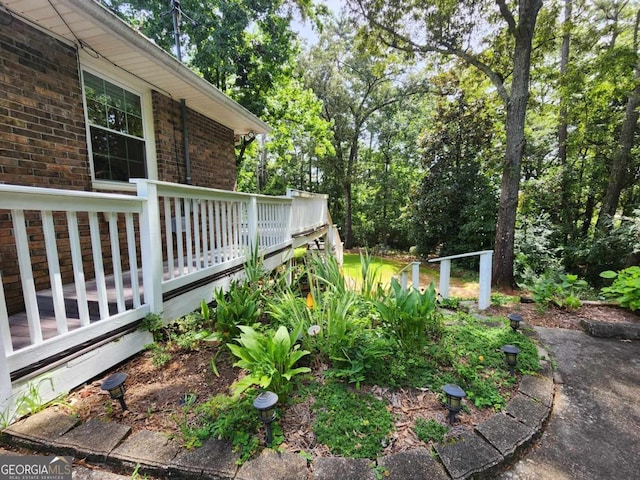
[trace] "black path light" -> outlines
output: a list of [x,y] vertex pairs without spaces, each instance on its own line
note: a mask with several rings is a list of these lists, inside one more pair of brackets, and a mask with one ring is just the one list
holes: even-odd
[[517,356],[520,352],[519,348],[513,345],[505,345],[501,347],[502,352],[505,354],[505,358],[510,370],[510,374],[515,377],[515,366],[517,362]]
[[461,410],[462,404],[462,398],[466,397],[466,393],[458,386],[454,384],[446,384],[442,389],[446,395],[446,405],[449,412],[449,421],[451,425],[456,421],[455,417],[457,413]]
[[272,438],[271,423],[274,421],[276,416],[275,407],[278,401],[278,395],[270,391],[264,391],[257,396],[252,405],[259,411],[260,419],[265,425],[267,436],[267,446],[271,446]]
[[127,373],[119,372],[112,375],[105,380],[101,385],[101,389],[109,392],[111,398],[119,401],[123,411],[128,409],[124,400],[125,388],[124,383],[127,377]]
[[520,314],[516,313],[511,313],[507,316],[510,322],[510,325],[515,333],[518,329],[523,318]]

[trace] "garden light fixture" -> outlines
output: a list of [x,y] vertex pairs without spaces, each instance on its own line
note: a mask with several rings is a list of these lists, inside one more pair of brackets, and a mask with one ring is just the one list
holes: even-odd
[[517,362],[517,356],[520,351],[519,348],[512,345],[505,345],[501,347],[502,352],[505,354],[505,358],[510,370],[510,374],[515,377],[515,366]]
[[507,316],[510,322],[510,325],[514,332],[518,332],[517,331],[523,318],[520,314],[516,313],[511,313]]
[[446,395],[446,406],[449,411],[449,421],[452,425],[456,422],[455,415],[460,411],[462,406],[461,402],[462,398],[466,397],[466,393],[458,386],[454,384],[446,384],[442,389]]
[[270,391],[264,391],[255,398],[253,405],[259,412],[260,420],[265,424],[267,436],[267,446],[271,446],[272,438],[271,423],[274,421],[276,416],[275,407],[278,401],[278,395]]
[[112,375],[105,380],[101,385],[101,389],[109,392],[111,398],[119,401],[123,411],[128,410],[124,399],[125,389],[124,383],[127,377],[127,373],[119,372]]

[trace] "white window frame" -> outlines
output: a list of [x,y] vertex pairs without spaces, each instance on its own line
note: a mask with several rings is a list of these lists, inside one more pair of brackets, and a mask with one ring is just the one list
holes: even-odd
[[91,140],[90,126],[84,84],[84,70],[113,84],[123,88],[139,96],[141,101],[143,132],[145,144],[145,151],[147,178],[151,180],[157,180],[157,161],[155,144],[153,110],[151,89],[145,82],[106,62],[80,53],[80,76],[85,124],[87,149],[89,157],[92,185],[94,189],[133,191],[138,187],[133,183],[100,179],[96,179]]

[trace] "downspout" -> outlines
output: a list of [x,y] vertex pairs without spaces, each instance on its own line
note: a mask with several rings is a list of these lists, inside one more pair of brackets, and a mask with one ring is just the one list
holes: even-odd
[[[183,134],[183,146],[185,161],[185,183],[188,185],[192,185],[191,166],[189,151],[189,144],[186,103],[185,99],[181,99],[182,132]],[[176,52],[178,61],[182,63],[182,59],[180,41],[180,21],[181,9],[179,0],[171,0],[171,8],[173,20],[174,36]]]
[[191,166],[189,150],[189,141],[187,119],[187,110],[186,103],[185,99],[181,99],[182,122],[183,132],[183,148],[184,150],[186,175],[185,182],[188,186],[192,184],[191,170]]

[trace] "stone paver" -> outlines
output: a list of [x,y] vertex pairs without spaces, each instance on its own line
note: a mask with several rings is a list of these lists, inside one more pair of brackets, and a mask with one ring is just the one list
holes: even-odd
[[202,447],[183,451],[169,464],[170,473],[176,476],[186,473],[193,475],[204,475],[209,478],[218,479],[226,479],[233,478],[237,470],[238,455],[232,452],[232,446],[229,442],[213,439],[209,439],[204,442]]
[[45,409],[13,424],[4,431],[15,438],[37,443],[49,443],[55,441],[60,437],[81,423],[79,418],[55,411],[54,409]]
[[100,463],[105,463],[109,454],[131,431],[131,427],[112,422],[107,422],[94,419],[90,419],[85,423],[68,432],[62,436],[56,441],[52,442],[55,447],[61,448],[63,452],[67,452],[77,458],[84,458],[90,462],[94,461]]
[[522,377],[519,387],[519,392],[541,402],[548,407],[551,407],[553,402],[554,386],[553,379],[541,376],[532,376],[528,375]]
[[313,461],[313,472],[310,478],[314,480],[376,480],[371,461],[364,459],[356,459],[337,457],[319,457]]
[[163,472],[167,470],[171,462],[180,450],[180,446],[177,442],[170,440],[167,434],[152,431],[142,430],[125,439],[109,456],[110,461],[115,461],[115,463],[134,467],[139,464],[145,466],[144,471]]
[[551,409],[541,402],[518,392],[506,405],[505,412],[520,421],[526,425],[537,429],[541,428],[545,420],[547,419]]
[[449,478],[445,471],[444,467],[437,461],[433,457],[429,451],[425,448],[417,448],[412,450],[385,456],[378,459],[378,467],[384,467],[383,478],[410,480],[446,480]]
[[563,385],[557,386],[552,413],[537,447],[501,476],[499,480],[579,480],[640,479],[640,458],[638,447],[640,440],[640,343],[591,337],[581,331],[543,328],[536,328],[539,337],[549,350],[564,381]]
[[269,449],[265,449],[259,457],[242,465],[236,476],[236,480],[305,480],[308,476],[307,461],[299,455],[288,453],[279,453]]
[[478,435],[467,432],[461,435],[456,443],[436,444],[435,449],[451,477],[455,480],[468,478],[474,474],[482,472],[484,473],[491,470],[495,467],[503,460],[503,456],[493,447]]
[[476,431],[482,435],[485,439],[505,457],[509,457],[515,453],[518,448],[533,438],[536,431],[532,428],[518,421],[507,415],[501,414],[497,414],[483,422],[476,427]]

